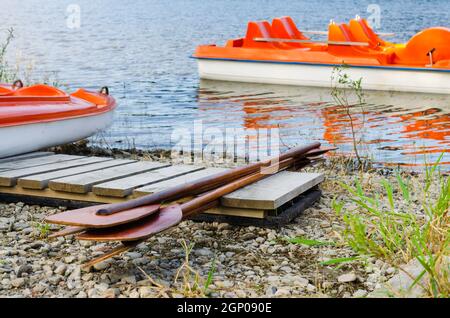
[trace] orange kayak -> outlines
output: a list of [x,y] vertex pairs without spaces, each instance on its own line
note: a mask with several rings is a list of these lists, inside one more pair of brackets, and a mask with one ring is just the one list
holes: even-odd
[[16,85],[0,84],[0,157],[4,157],[38,150],[43,148],[76,141],[90,136],[106,128],[112,123],[114,110],[116,106],[116,100],[108,94],[108,88],[103,88],[101,92],[96,92],[80,89],[72,94],[68,94],[57,88],[45,85],[37,85],[26,87],[16,83]]
[[345,24],[329,23],[326,41],[313,41],[300,31],[290,17],[274,18],[271,24],[267,21],[249,22],[245,37],[229,40],[225,46],[211,45],[199,45],[193,57],[198,60],[200,78],[218,80],[309,86],[330,87],[333,73],[336,67],[345,65],[347,75],[356,80],[362,77],[362,84],[365,89],[441,93],[450,94],[450,29],[443,27],[431,28],[421,31],[404,44],[396,44],[384,40],[373,30],[365,20],[358,17]]

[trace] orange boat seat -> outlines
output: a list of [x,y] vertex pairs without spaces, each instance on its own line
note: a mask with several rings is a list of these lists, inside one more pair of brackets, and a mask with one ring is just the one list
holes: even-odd
[[[394,53],[390,52],[385,52],[374,50],[364,46],[358,46],[328,45],[328,50],[331,54],[343,56],[354,57],[366,57],[375,58],[382,64],[391,64],[394,58]],[[344,24],[338,25],[334,23],[330,23],[329,28],[328,37],[329,41],[346,42],[359,42],[355,36],[352,33],[348,25]]]
[[19,89],[14,92],[14,96],[35,96],[56,97],[64,97],[68,95],[64,92],[56,88],[41,84],[40,84],[32,86],[26,87]]
[[[297,27],[295,23],[292,18],[288,16],[273,19],[272,24],[272,32],[276,38],[290,39],[305,40],[310,40],[310,38],[304,35]],[[285,43],[288,45],[295,48],[308,48],[316,50],[325,50],[326,46],[321,44],[313,43]]]
[[266,21],[259,21],[257,22],[249,22],[246,35],[243,41],[243,47],[252,48],[280,49],[292,49],[292,47],[283,43],[277,42],[258,42],[253,40],[256,38],[276,38],[272,31],[270,23]]

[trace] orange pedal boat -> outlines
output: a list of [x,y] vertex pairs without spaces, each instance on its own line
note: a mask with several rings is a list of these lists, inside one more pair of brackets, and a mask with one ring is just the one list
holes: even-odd
[[114,110],[116,106],[116,100],[110,96],[106,87],[99,92],[95,92],[81,89],[70,95],[56,88],[45,85],[37,85],[24,87],[19,80],[13,85],[0,84],[0,158],[38,150],[43,148],[76,141],[90,136],[107,127],[112,123]]
[[330,87],[335,68],[345,65],[347,75],[355,80],[361,78],[363,88],[377,90],[421,92],[450,94],[450,29],[443,27],[431,28],[421,31],[404,44],[397,44],[385,41],[371,29],[367,21],[358,17],[345,24],[330,23],[327,34],[328,41],[313,41],[300,31],[290,17],[280,17],[271,21],[249,22],[245,37],[227,41],[226,46],[208,45],[198,46],[193,57],[197,59],[200,77],[206,79],[232,81],[309,86]]

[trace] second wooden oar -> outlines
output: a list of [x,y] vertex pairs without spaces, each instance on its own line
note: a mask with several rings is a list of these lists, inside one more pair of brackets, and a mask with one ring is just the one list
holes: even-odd
[[208,191],[216,188],[241,177],[255,172],[272,162],[276,162],[290,158],[299,158],[320,153],[320,143],[314,143],[306,146],[294,148],[279,156],[259,163],[256,163],[222,172],[211,177],[202,178],[191,183],[183,184],[155,193],[136,199],[117,204],[108,205],[108,204],[63,212],[47,217],[46,220],[49,223],[72,226],[91,228],[102,228],[120,225],[126,223],[135,221],[158,212],[159,204],[163,202],[172,201],[185,197]]
[[294,164],[297,160],[294,158],[290,158],[278,164],[269,166],[256,173],[244,177],[209,192],[180,205],[176,204],[163,208],[157,213],[147,218],[132,223],[128,223],[118,227],[112,227],[104,229],[99,229],[89,230],[84,233],[77,236],[77,239],[83,240],[104,241],[131,241],[142,240],[178,224],[178,223],[194,214],[201,212],[208,208],[209,204],[234,191],[261,180],[272,175],[278,171],[286,169]]

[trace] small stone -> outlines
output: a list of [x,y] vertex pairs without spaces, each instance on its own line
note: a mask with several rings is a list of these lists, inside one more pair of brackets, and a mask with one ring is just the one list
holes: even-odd
[[389,267],[388,269],[387,267],[386,274],[391,275],[395,273],[396,271],[396,269],[392,267]]
[[278,290],[276,286],[269,286],[266,290],[266,296],[274,296],[277,291]]
[[25,279],[23,278],[18,278],[11,280],[11,282],[10,282],[13,287],[18,288],[19,288],[25,285]]
[[339,276],[338,278],[338,282],[341,283],[347,283],[355,281],[357,278],[356,274],[352,272],[350,273],[344,274]]
[[132,259],[137,259],[142,257],[142,254],[137,252],[128,252],[127,254],[126,252],[126,256],[130,257]]
[[62,279],[63,278],[59,275],[54,275],[50,277],[49,276],[48,280],[51,285],[55,285],[59,284],[59,283]]
[[291,267],[287,266],[284,266],[280,268],[280,270],[285,272],[287,273],[291,273],[293,271]]
[[94,269],[98,270],[99,271],[105,270],[106,269],[110,266],[110,262],[108,261],[104,261],[93,265]]
[[334,284],[332,282],[328,282],[326,281],[322,283],[322,288],[326,290],[330,289],[332,288]]
[[31,265],[26,264],[19,266],[19,267],[16,272],[17,276],[21,278],[24,273],[31,273],[33,269]]
[[203,248],[201,249],[195,250],[194,254],[197,256],[199,256],[212,257],[214,253],[209,249],[205,248]]
[[98,291],[103,293],[107,291],[109,289],[109,285],[106,283],[99,283],[101,284],[97,284],[95,287]]
[[222,231],[230,228],[230,225],[227,223],[220,223],[219,225],[218,223],[217,229],[220,231]]
[[64,262],[68,264],[72,263],[76,258],[73,256],[68,256],[64,258]]
[[129,293],[129,298],[139,298],[140,296],[139,292],[136,290],[134,290]]
[[230,288],[234,286],[234,283],[231,281],[226,280],[224,281],[215,281],[215,285],[220,288]]
[[154,293],[154,290],[151,288],[147,286],[146,286],[139,288],[139,294],[140,298],[149,298],[153,297]]
[[368,294],[366,290],[360,289],[357,290],[357,291],[353,293],[353,297],[357,298],[361,298],[366,296]]
[[291,295],[291,292],[287,289],[278,289],[274,295],[276,297],[287,297]]
[[89,296],[85,293],[87,292],[81,291],[76,295],[76,298],[86,298]]
[[251,240],[257,237],[256,236],[254,233],[245,233],[245,234],[241,236],[241,239],[245,241]]
[[56,274],[63,275],[65,274],[67,267],[65,264],[62,264],[58,266],[54,271]]
[[123,283],[132,284],[136,284],[136,277],[133,275],[127,275],[129,276],[125,276],[121,278],[121,280]]
[[311,293],[316,291],[316,287],[314,285],[310,284],[308,284],[306,289],[307,289],[308,292],[312,292]]

